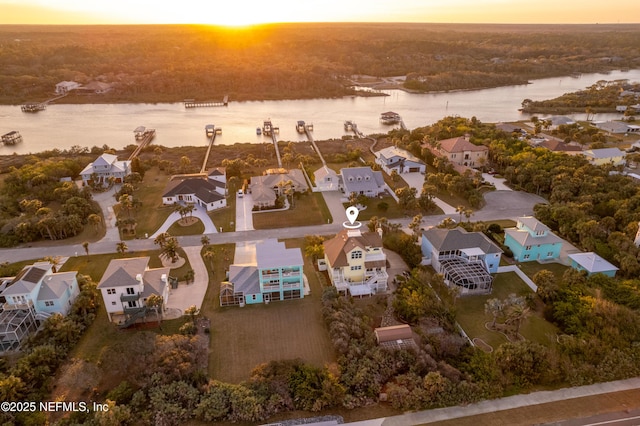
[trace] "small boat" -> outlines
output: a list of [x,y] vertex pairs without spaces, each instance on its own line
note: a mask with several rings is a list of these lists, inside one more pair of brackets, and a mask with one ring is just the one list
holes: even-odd
[[6,145],[14,145],[18,143],[23,141],[21,134],[17,131],[12,131],[8,133],[3,135],[2,134],[1,141]]
[[261,135],[262,133],[262,131],[260,127],[257,127],[256,129],[256,133],[257,135]]
[[304,133],[305,131],[305,122],[301,120],[297,121],[296,129],[298,133]]
[[209,124],[205,126],[206,136],[210,137],[213,136],[213,135],[215,131],[215,127],[213,124]]

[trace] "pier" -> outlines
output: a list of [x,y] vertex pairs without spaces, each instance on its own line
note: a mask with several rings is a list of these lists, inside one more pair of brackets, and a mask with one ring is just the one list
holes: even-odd
[[359,130],[356,123],[354,121],[348,120],[344,122],[344,127],[346,132],[352,131],[357,138],[365,138],[365,135],[361,132]]
[[282,168],[282,162],[278,147],[276,134],[280,133],[279,132],[279,127],[274,126],[270,119],[263,121],[262,134],[271,138],[274,146],[278,164],[278,168]]
[[228,95],[225,95],[222,101],[197,101],[194,99],[185,99],[183,103],[184,103],[185,108],[210,107],[215,107],[228,106]]
[[64,94],[56,96],[45,101],[40,103],[36,102],[26,103],[21,106],[22,112],[34,113],[45,110],[48,104],[63,97],[67,96],[68,93],[64,93]]
[[315,142],[313,137],[311,133],[313,130],[313,125],[306,125],[304,128],[304,132],[306,135],[309,141],[318,155],[324,167],[325,165],[326,167],[326,162],[321,153],[318,147]]
[[142,149],[149,145],[155,136],[156,132],[155,129],[147,129],[143,126],[140,126],[134,130],[135,139],[140,142],[136,148],[132,153],[128,159],[129,161],[138,156]]
[[215,140],[217,134],[222,134],[222,129],[214,126],[213,124],[208,124],[210,125],[205,126],[206,134],[209,138],[209,142],[208,146],[203,162],[200,172],[202,174],[206,172],[207,168],[208,158],[210,154],[211,149],[214,144]]

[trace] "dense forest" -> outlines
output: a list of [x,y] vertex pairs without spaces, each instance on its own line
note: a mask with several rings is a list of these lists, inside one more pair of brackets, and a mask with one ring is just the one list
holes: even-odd
[[96,81],[111,84],[112,91],[99,95],[71,95],[58,102],[145,102],[180,101],[187,98],[217,100],[228,94],[232,100],[281,99],[343,96],[354,93],[352,78],[358,74],[376,77],[405,76],[404,89],[420,91],[458,90],[524,83],[531,79],[569,74],[575,72],[603,72],[613,69],[638,67],[640,63],[640,48],[637,43],[640,27],[632,25],[555,26],[410,24],[280,24],[236,29],[205,26],[1,26],[0,34],[0,104],[14,104],[51,98],[56,84],[67,79],[84,84]]

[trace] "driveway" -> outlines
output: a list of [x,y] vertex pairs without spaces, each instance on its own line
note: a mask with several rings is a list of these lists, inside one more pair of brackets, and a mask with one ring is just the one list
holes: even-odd
[[[416,197],[420,196],[423,186],[425,178],[425,175],[418,172],[414,172],[412,173],[403,173],[401,176],[409,186],[417,190]],[[439,208],[443,210],[444,214],[457,214],[455,207],[448,204],[438,198],[434,198],[433,200]]]
[[[191,284],[181,284],[175,289],[170,289],[169,299],[166,307],[171,311],[175,312],[177,309],[181,316],[186,309],[193,305],[199,309],[202,305],[208,285],[208,274],[201,255],[202,246],[192,246],[188,247],[183,247],[194,273],[194,282]],[[183,277],[176,277],[179,279]]]
[[539,203],[548,203],[545,199],[539,196],[525,192],[515,191],[492,191],[484,194],[484,198],[486,203],[482,209],[474,213],[475,220],[492,220],[497,218],[527,216],[533,214],[533,207]]
[[507,191],[511,191],[513,190],[504,183],[506,179],[502,178],[497,178],[494,176],[487,173],[483,173],[482,176],[484,180],[495,185],[496,190]]
[[387,255],[387,259],[389,266],[387,270],[389,277],[388,283],[389,289],[392,292],[396,290],[396,285],[394,284],[394,280],[397,275],[401,275],[404,271],[410,271],[407,265],[399,254],[390,250],[385,250],[385,254]]
[[344,195],[341,191],[323,191],[322,195],[329,210],[333,219],[333,223],[342,223],[346,218],[345,208],[342,202]]
[[236,193],[236,223],[235,225],[236,231],[249,231],[254,230],[253,226],[252,213],[253,205],[252,198],[251,194],[244,194],[243,197],[239,197]]
[[[203,234],[217,233],[217,229],[211,219],[207,213],[206,208],[198,205],[194,205],[194,209],[191,215],[198,218],[203,222],[205,228]],[[154,234],[149,237],[150,239],[154,239],[160,234],[165,232],[177,221],[181,219],[181,216],[176,212],[172,212],[169,216],[161,226]]]
[[121,240],[119,230],[115,225],[117,219],[113,209],[113,207],[116,203],[114,196],[116,189],[115,185],[114,187],[104,192],[93,193],[93,200],[99,204],[102,211],[106,228],[106,233],[101,241],[118,242]]

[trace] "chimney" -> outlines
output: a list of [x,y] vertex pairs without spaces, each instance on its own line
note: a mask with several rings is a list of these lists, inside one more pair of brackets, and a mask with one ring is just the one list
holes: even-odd
[[142,278],[142,274],[137,274],[136,277],[136,282],[137,280],[140,284],[141,283],[143,282]]
[[161,281],[165,283],[166,285],[167,281],[167,276],[166,274],[162,274],[161,277]]
[[381,239],[383,236],[383,231],[381,227],[378,227],[376,230],[376,231],[379,235]]

